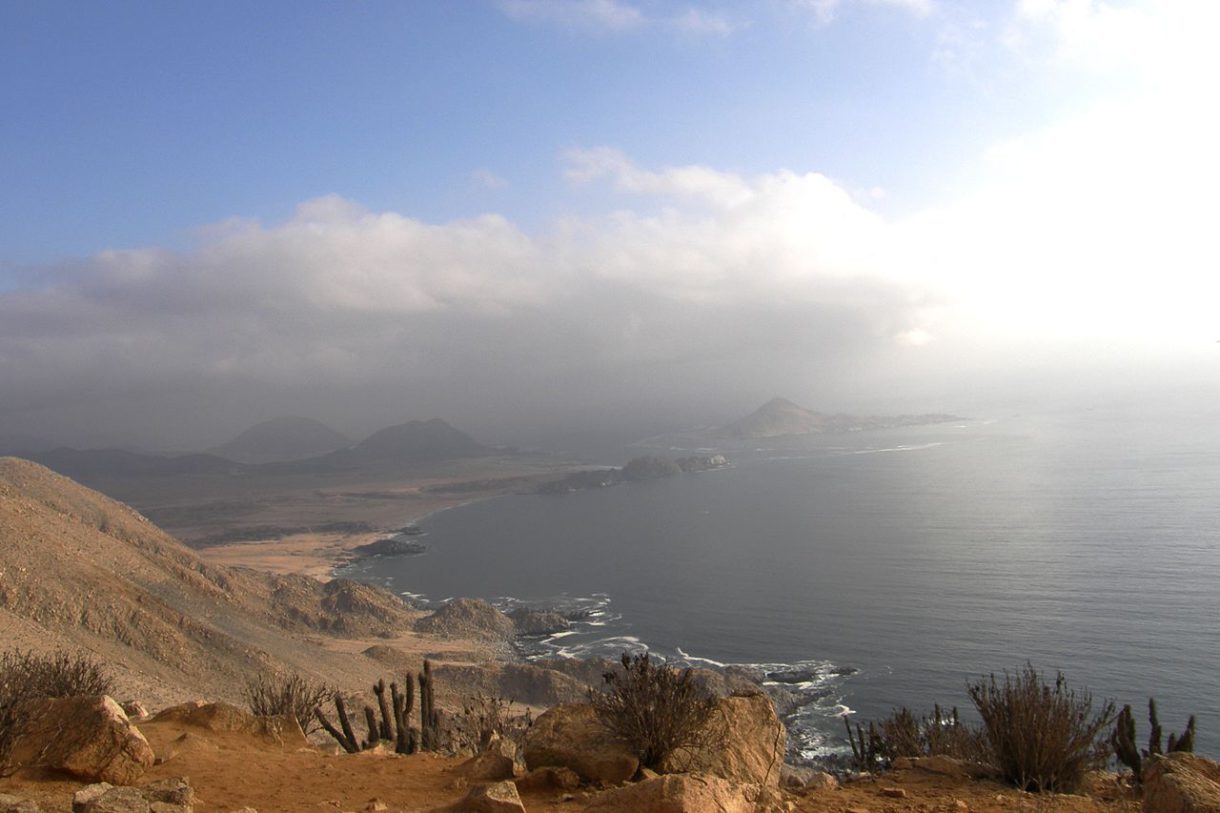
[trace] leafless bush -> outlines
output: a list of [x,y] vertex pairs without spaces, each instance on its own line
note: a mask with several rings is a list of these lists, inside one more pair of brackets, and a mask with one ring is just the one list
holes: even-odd
[[1028,665],[1012,676],[1005,672],[1002,684],[997,682],[995,675],[967,686],[968,692],[983,721],[985,734],[997,767],[1005,779],[1023,790],[1069,792],[1075,788],[1086,771],[1104,763],[1106,750],[1098,738],[1115,717],[1115,704],[1109,700],[1094,714],[1091,694],[1086,689],[1079,692],[1069,689],[1061,672],[1053,684],[1048,686],[1032,665]]
[[29,700],[48,697],[57,698],[111,693],[113,682],[101,665],[85,654],[60,651],[45,655],[11,650],[0,654],[0,766],[5,763],[20,721],[19,706]]
[[986,739],[981,731],[961,723],[956,707],[946,715],[939,705],[935,705],[931,715],[918,717],[905,707],[894,711],[889,718],[882,721],[879,727],[883,751],[887,758],[941,755],[978,762],[987,762],[989,757]]
[[312,682],[296,674],[260,673],[247,681],[243,694],[253,714],[260,716],[290,715],[296,719],[304,732],[308,734],[319,727],[313,711],[336,695],[336,689],[326,684]]
[[633,655],[624,653],[621,659],[623,672],[609,672],[604,675],[607,685],[605,692],[590,691],[590,700],[602,724],[626,743],[647,767],[656,768],[668,754],[699,748],[708,737],[709,725],[716,703],[714,697],[696,683],[691,669],[679,669],[651,661],[648,653]]
[[468,751],[478,753],[496,736],[514,743],[520,747],[523,743],[525,733],[532,724],[532,716],[528,709],[518,714],[514,714],[511,701],[496,695],[486,695],[481,692],[464,704],[461,712],[451,716],[446,731],[449,749],[459,753]]

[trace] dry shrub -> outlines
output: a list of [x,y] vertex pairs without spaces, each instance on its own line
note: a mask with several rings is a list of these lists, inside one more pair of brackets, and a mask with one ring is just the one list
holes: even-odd
[[112,693],[113,681],[100,664],[86,654],[61,651],[44,655],[12,650],[0,654],[0,765],[5,764],[20,722],[20,705],[32,699],[102,695]]
[[715,698],[705,689],[697,684],[691,669],[678,669],[663,663],[654,663],[647,652],[638,655],[622,654],[623,671],[605,673],[606,688],[603,692],[590,691],[590,701],[603,725],[632,749],[645,767],[657,768],[666,756],[674,752],[696,750],[705,744],[709,736],[711,718],[716,706]]
[[917,717],[905,707],[896,710],[879,725],[884,755],[890,760],[900,757],[914,757],[940,755],[977,762],[987,762],[989,757],[986,740],[980,730],[961,724],[956,707],[947,716],[939,705],[935,705],[932,715]]
[[480,692],[464,704],[461,713],[452,716],[446,731],[448,748],[457,753],[469,752],[480,753],[496,736],[522,747],[525,733],[532,724],[532,716],[528,709],[518,714],[514,713],[511,701],[497,695],[487,695]]
[[1107,700],[1095,714],[1090,692],[1070,690],[1062,673],[1058,673],[1054,685],[1048,685],[1032,666],[1028,664],[1013,676],[1005,672],[1002,684],[997,682],[995,675],[967,686],[968,692],[983,721],[984,731],[996,765],[1005,779],[1022,790],[1068,792],[1074,790],[1085,772],[1104,764],[1106,751],[1099,737],[1115,717],[1115,704]]
[[313,710],[335,697],[336,689],[329,685],[310,681],[297,674],[261,673],[247,680],[243,694],[253,714],[261,716],[289,715],[295,718],[307,735],[320,727]]

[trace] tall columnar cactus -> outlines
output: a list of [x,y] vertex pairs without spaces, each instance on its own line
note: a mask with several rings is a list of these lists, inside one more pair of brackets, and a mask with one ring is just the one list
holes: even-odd
[[1135,743],[1135,725],[1131,705],[1125,705],[1116,719],[1116,724],[1109,740],[1119,761],[1133,771],[1137,785],[1142,780],[1142,760],[1140,752]]
[[424,660],[423,671],[419,673],[418,678],[420,689],[420,742],[421,750],[431,751],[436,749],[439,744],[439,717],[434,704],[434,680],[430,661]]
[[379,679],[373,688],[381,715],[381,720],[378,733],[379,740],[394,741],[395,719],[392,715],[385,693],[386,687],[384,679]]
[[1135,727],[1133,714],[1129,705],[1124,707],[1116,720],[1116,725],[1109,741],[1119,761],[1131,769],[1138,785],[1142,782],[1144,762],[1152,756],[1176,752],[1193,752],[1196,722],[1194,714],[1189,718],[1187,726],[1180,737],[1170,733],[1164,751],[1161,745],[1163,730],[1159,720],[1155,700],[1150,697],[1148,707],[1150,730],[1147,749],[1138,750],[1135,745]]
[[408,673],[401,694],[397,683],[390,684],[391,700],[386,701],[384,680],[380,680],[372,687],[377,698],[378,708],[368,705],[363,708],[368,731],[368,739],[362,742],[356,738],[342,697],[336,694],[334,700],[340,724],[337,728],[325,715],[321,707],[315,708],[315,715],[325,729],[347,752],[352,753],[371,747],[381,740],[393,742],[397,753],[410,754],[425,750],[435,750],[440,747],[439,716],[434,700],[434,679],[430,661],[424,661],[423,671],[418,674],[420,707],[420,728],[416,729],[411,723],[415,702],[415,677]]

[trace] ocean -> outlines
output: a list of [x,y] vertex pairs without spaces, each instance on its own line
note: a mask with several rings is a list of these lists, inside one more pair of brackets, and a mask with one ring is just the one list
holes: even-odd
[[[973,720],[966,682],[1032,664],[1051,678],[1061,669],[1072,686],[1135,708],[1139,738],[1147,735],[1144,705],[1154,695],[1166,731],[1180,732],[1190,714],[1198,715],[1198,751],[1220,754],[1220,423],[1131,407],[1013,415],[941,425],[762,442],[727,449],[729,468],[567,494],[504,497],[435,514],[423,522],[425,555],[364,561],[347,574],[434,602],[457,596],[483,597],[505,608],[521,604],[560,608],[581,618],[570,632],[526,642],[530,656],[610,655],[646,647],[664,657],[696,665],[748,664],[799,693],[802,706],[788,719],[794,758],[843,752],[843,713],[858,721],[880,719],[898,705],[928,713],[936,702]],[[631,449],[679,456],[682,449]]]

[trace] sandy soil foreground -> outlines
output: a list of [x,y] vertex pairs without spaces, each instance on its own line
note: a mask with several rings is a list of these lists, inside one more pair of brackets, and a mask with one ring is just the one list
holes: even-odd
[[[195,810],[204,813],[229,813],[249,806],[259,811],[426,811],[461,800],[468,786],[456,770],[463,760],[426,754],[409,756],[327,753],[313,749],[285,748],[245,734],[217,733],[169,722],[140,724],[162,762],[147,773],[146,781],[186,775],[196,794]],[[908,770],[805,795],[785,794],[795,813],[842,813],[866,810],[872,813],[1136,813],[1140,804],[1120,783],[1104,781],[1092,796],[1064,795],[1029,795],[988,781],[972,781]],[[44,811],[71,811],[71,796],[83,783],[33,771],[0,780],[0,791],[36,800]],[[575,812],[583,810],[599,791],[595,787],[567,791],[548,789],[523,793],[523,803],[529,813]],[[901,789],[903,799],[887,794],[886,789]]]

